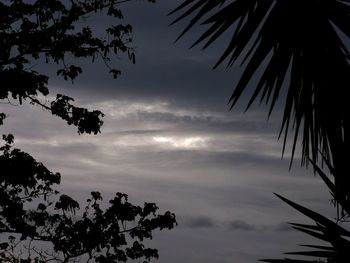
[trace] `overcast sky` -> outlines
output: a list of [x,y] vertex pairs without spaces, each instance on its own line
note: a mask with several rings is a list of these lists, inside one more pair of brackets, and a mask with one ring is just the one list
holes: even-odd
[[[74,97],[79,105],[99,109],[106,114],[101,135],[78,135],[75,129],[41,109],[30,105],[14,106],[0,103],[0,111],[9,114],[1,133],[11,132],[15,135],[17,147],[29,152],[52,170],[62,172],[62,190],[83,201],[91,190],[99,190],[107,200],[117,191],[128,193],[132,202],[141,204],[145,201],[156,202],[162,211],[169,210],[176,213],[179,225],[174,230],[157,233],[150,244],[159,249],[161,263],[171,263],[254,262],[258,259],[283,257],[282,253],[300,249],[295,245],[307,242],[304,235],[291,231],[286,222],[305,222],[302,216],[276,198],[274,192],[332,216],[326,188],[312,172],[299,167],[298,159],[290,172],[288,155],[281,161],[282,144],[277,140],[281,115],[277,111],[267,123],[266,108],[257,106],[244,115],[239,107],[229,112],[227,102],[240,72],[239,68],[211,70],[225,43],[225,38],[213,48],[203,52],[198,49],[187,49],[198,34],[198,28],[178,43],[173,43],[184,25],[168,27],[171,19],[165,15],[181,1],[175,0],[164,0],[154,4],[138,1],[134,4],[125,4],[125,20],[134,26],[134,44],[136,51],[136,65],[131,65],[122,55],[113,62],[122,70],[122,76],[114,81],[102,63],[89,64],[81,60],[85,70],[84,76],[78,78],[73,85],[55,78],[53,72],[50,86],[54,92],[63,93]],[[97,29],[107,21],[99,17],[93,24]]]

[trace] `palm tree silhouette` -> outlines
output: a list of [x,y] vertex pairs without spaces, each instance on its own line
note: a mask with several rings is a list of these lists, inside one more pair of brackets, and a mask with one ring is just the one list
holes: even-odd
[[[293,161],[298,136],[301,135],[302,146],[302,164],[306,164],[310,161],[317,172],[325,182],[334,198],[338,202],[348,215],[350,215],[350,176],[346,173],[350,154],[349,148],[350,124],[350,101],[347,95],[350,83],[349,47],[350,29],[350,0],[186,0],[169,14],[181,13],[172,24],[185,19],[191,20],[177,39],[179,39],[194,26],[200,24],[206,28],[204,32],[194,43],[192,47],[203,43],[203,50],[216,42],[219,37],[230,31],[233,35],[227,46],[214,68],[227,61],[227,68],[238,62],[245,66],[244,70],[232,93],[229,102],[232,109],[250,84],[255,87],[247,106],[247,110],[256,99],[269,105],[269,115],[273,111],[281,93],[286,93],[280,136],[284,136],[283,147],[284,154],[288,132],[293,131],[292,156]],[[316,226],[308,226],[300,231],[316,236],[313,230],[317,229],[327,237],[334,232],[334,226],[324,225],[322,216],[310,217],[312,213],[299,207],[289,200],[282,198],[286,202],[316,222]],[[330,236],[333,251],[338,257],[334,262],[346,262],[350,256],[344,261],[344,250],[349,255],[350,242],[339,236]],[[321,155],[334,178],[334,184],[316,164]],[[312,256],[330,254],[324,251],[308,254]],[[339,239],[345,242],[339,251]],[[350,237],[350,232],[343,230],[342,234]],[[296,262],[280,260],[267,262]],[[258,81],[252,81],[253,76],[257,77]],[[330,260],[336,257],[324,257]]]
[[[336,185],[341,188],[349,186],[350,178],[344,174],[349,158],[349,114],[350,102],[347,95],[348,87],[350,83],[350,67],[348,61],[349,55],[346,45],[346,38],[350,36],[350,1],[326,0],[186,0],[169,14],[183,12],[172,24],[189,17],[190,22],[180,35],[178,39],[190,30],[194,25],[199,24],[206,26],[206,30],[195,42],[192,47],[204,42],[203,50],[208,47],[227,31],[233,30],[232,39],[214,67],[215,68],[226,60],[228,68],[239,60],[246,65],[245,69],[236,86],[229,101],[232,109],[249,84],[254,85],[255,89],[247,105],[247,110],[260,95],[260,103],[265,101],[270,107],[269,115],[273,111],[281,91],[285,88],[287,93],[280,135],[284,135],[283,153],[285,149],[288,132],[293,129],[292,159],[293,159],[299,132],[302,136],[302,162],[307,164],[309,159],[316,161],[320,153],[331,162],[336,175]],[[257,83],[251,83],[251,79],[256,73],[258,69],[263,69]]]

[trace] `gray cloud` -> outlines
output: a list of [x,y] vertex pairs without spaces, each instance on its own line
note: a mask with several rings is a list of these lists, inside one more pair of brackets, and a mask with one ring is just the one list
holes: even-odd
[[248,231],[255,231],[258,229],[255,226],[244,221],[240,220],[236,220],[229,223],[229,229],[233,231],[239,230]]
[[[221,69],[210,71],[222,49],[222,44],[206,53],[196,50],[188,51],[189,41],[184,40],[174,46],[173,42],[180,31],[176,28],[167,26],[172,19],[166,17],[166,13],[177,4],[172,1],[161,1],[155,5],[136,1],[136,3],[125,4],[125,21],[133,24],[135,39],[134,45],[136,50],[137,58],[137,65],[131,65],[126,57],[112,59],[112,63],[121,69],[124,74],[117,80],[113,80],[108,71],[101,61],[91,65],[90,61],[81,60],[77,62],[83,66],[84,74],[76,80],[74,86],[56,77],[55,70],[52,69],[50,83],[57,88],[57,92],[62,92],[88,99],[91,95],[96,100],[104,100],[110,97],[137,101],[142,100],[166,99],[176,106],[187,108],[196,108],[204,110],[213,109],[224,111],[228,110],[227,101],[232,92],[233,84],[238,75],[236,70],[225,71]],[[94,25],[105,24],[102,18],[97,16]],[[50,64],[43,69],[50,72]],[[95,93],[97,86],[99,91]]]
[[159,134],[165,133],[170,131],[159,129],[146,129],[142,130],[142,129],[140,130],[125,130],[109,133],[117,136],[128,135],[147,135],[152,134],[150,135]]
[[284,223],[277,224],[274,228],[276,231],[280,232],[284,232],[295,231],[289,224],[284,222]]
[[228,228],[230,231],[246,231],[251,232],[249,231],[264,232],[286,232],[295,231],[289,224],[285,222],[277,223],[273,225],[267,225],[251,224],[242,220],[235,220],[230,222],[229,221]]
[[215,222],[215,219],[204,216],[200,216],[202,217],[197,217],[185,219],[178,219],[179,223],[183,221],[183,226],[191,228],[208,228],[227,229],[230,231],[263,232],[284,232],[295,231],[287,222],[283,222],[272,224],[260,224],[257,222],[253,224],[242,220],[233,220],[226,223],[221,223]]
[[186,223],[187,226],[191,228],[211,228],[215,227],[215,224],[213,220],[207,217],[197,217],[199,218],[194,218],[190,220],[190,221]]
[[196,132],[215,132],[230,133],[234,132],[247,133],[258,133],[261,135],[273,132],[278,133],[279,125],[275,122],[268,122],[263,119],[258,121],[254,120],[248,120],[241,117],[237,120],[232,120],[233,117],[238,117],[234,115],[218,117],[208,114],[203,116],[187,115],[180,115],[180,116],[170,112],[137,112],[136,114],[138,118],[149,121],[153,121],[169,123],[176,124],[181,124],[181,130],[192,130]]

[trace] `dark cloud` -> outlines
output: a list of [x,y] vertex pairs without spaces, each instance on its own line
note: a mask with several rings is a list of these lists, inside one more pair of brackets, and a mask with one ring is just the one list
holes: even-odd
[[233,231],[241,230],[244,231],[255,231],[257,230],[256,226],[253,225],[241,220],[236,220],[229,223],[229,229]]
[[230,222],[229,223],[229,227],[228,225],[229,230],[236,231],[236,230],[247,231],[268,232],[286,232],[293,231],[293,229],[289,224],[285,222],[277,223],[273,225],[259,225],[251,224],[242,220],[235,220]]
[[[122,70],[122,76],[116,80],[113,80],[103,62],[98,60],[93,64],[88,60],[79,60],[75,61],[83,67],[84,73],[75,81],[74,86],[55,76],[56,67],[52,65],[45,66],[43,70],[48,71],[51,77],[50,82],[52,86],[58,87],[57,92],[61,91],[82,97],[89,97],[93,96],[95,100],[104,100],[108,98],[138,100],[164,99],[179,107],[192,108],[228,110],[227,102],[232,90],[233,84],[238,72],[233,70],[228,71],[220,69],[211,72],[211,67],[215,64],[220,46],[208,52],[201,52],[197,50],[187,50],[191,42],[184,40],[177,44],[173,44],[179,31],[177,27],[169,27],[170,18],[166,17],[166,13],[177,4],[172,1],[160,1],[155,5],[136,1],[136,3],[125,3],[125,22],[130,22],[134,29],[134,45],[136,52],[136,64],[132,65],[125,56],[121,55],[117,58],[112,58],[112,63]],[[94,26],[106,23],[102,17],[96,16]],[[38,66],[37,70],[42,69]]]
[[228,116],[217,117],[210,114],[206,114],[200,115],[202,113],[197,112],[192,115],[188,114],[180,115],[174,113],[168,112],[137,112],[136,115],[141,119],[145,121],[156,122],[162,122],[174,124],[181,125],[181,130],[191,130],[195,132],[204,132],[208,133],[212,132],[233,133],[231,132],[244,133],[258,133],[262,135],[265,134],[274,132],[277,134],[279,130],[279,124],[275,121],[267,122],[263,117],[259,120],[251,120],[238,117],[238,120],[232,120],[234,115]]
[[149,135],[160,134],[164,133],[169,132],[169,130],[155,129],[140,129],[136,130],[124,130],[113,132],[108,132],[107,134],[111,135],[112,134],[117,135],[115,136],[122,135]]
[[285,222],[283,223],[281,223],[275,226],[274,229],[275,231],[280,232],[284,232],[295,231],[291,226],[291,225]]
[[199,218],[194,218],[190,220],[186,224],[188,227],[193,228],[211,228],[215,227],[215,224],[213,220],[207,217],[197,217]]

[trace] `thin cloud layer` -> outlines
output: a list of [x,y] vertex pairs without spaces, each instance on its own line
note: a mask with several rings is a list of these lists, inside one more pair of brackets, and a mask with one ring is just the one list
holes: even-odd
[[257,231],[257,228],[253,225],[243,221],[239,220],[235,220],[235,221],[230,222],[229,227],[230,230],[234,231],[238,230],[249,231]]
[[[272,192],[276,191],[305,204],[310,204],[327,211],[323,203],[325,193],[320,190],[322,186],[321,182],[303,170],[294,167],[292,173],[288,172],[288,159],[280,161],[281,149],[276,137],[264,120],[251,125],[234,114],[228,115],[208,111],[204,114],[199,110],[178,108],[170,109],[169,102],[162,101],[152,104],[128,101],[114,103],[110,100],[89,106],[104,110],[106,116],[102,134],[95,136],[79,136],[74,129],[43,111],[32,106],[12,107],[1,106],[1,110],[7,111],[9,116],[2,128],[2,133],[13,132],[16,137],[16,146],[31,153],[39,160],[43,161],[52,170],[61,172],[63,176],[61,190],[69,193],[80,200],[85,200],[89,191],[98,190],[102,192],[106,200],[118,191],[127,192],[133,202],[154,201],[163,209],[174,211],[178,216],[179,226],[174,231],[162,234],[168,244],[180,242],[201,254],[203,262],[211,262],[212,256],[204,247],[217,244],[199,238],[206,232],[207,238],[221,242],[220,246],[212,248],[222,252],[216,255],[216,261],[221,257],[223,262],[229,262],[224,254],[242,262],[246,262],[257,259],[258,251],[252,253],[248,251],[251,246],[258,246],[259,239],[268,236],[269,252],[277,251],[280,245],[275,241],[280,232],[293,241],[293,231],[286,231],[280,222],[289,221],[297,221],[301,219],[293,210],[285,206],[273,196]],[[162,262],[178,262],[171,255],[180,253],[177,246],[165,247],[155,238],[155,246],[165,250],[161,255]],[[239,129],[228,129],[227,126],[216,127],[219,123],[230,122],[232,118]],[[185,262],[193,262],[197,257],[189,251]],[[261,257],[267,253],[261,250]],[[240,242],[234,244],[239,237]],[[217,230],[208,232],[211,228]]]
[[193,228],[211,228],[215,227],[215,225],[214,221],[207,217],[197,217],[199,218],[194,218],[187,223],[188,227]]

